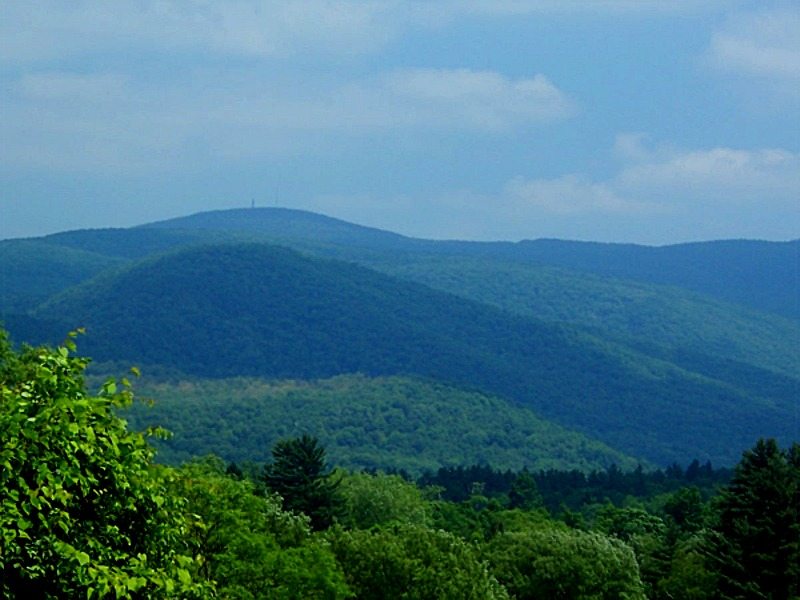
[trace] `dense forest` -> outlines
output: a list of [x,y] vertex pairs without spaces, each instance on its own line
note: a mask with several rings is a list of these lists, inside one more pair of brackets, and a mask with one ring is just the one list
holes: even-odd
[[800,367],[799,243],[715,242],[659,247],[538,240],[507,244],[418,240],[297,210],[253,209],[211,212],[134,228],[70,231],[0,245],[0,487],[0,598],[155,598],[658,599],[798,599],[800,475],[797,410]]
[[572,598],[581,599],[694,598],[794,598],[800,593],[800,445],[781,448],[773,439],[757,439],[731,472],[698,462],[656,471],[608,469],[588,473],[552,470],[497,471],[485,466],[443,468],[411,480],[401,474],[340,469],[328,464],[325,447],[311,435],[290,436],[264,449],[264,460],[232,465],[210,455],[173,468],[156,464],[148,437],[167,435],[157,427],[138,434],[117,413],[135,402],[129,379],[106,380],[95,395],[87,391],[84,373],[89,360],[76,356],[72,337],[63,346],[14,349],[0,332],[0,491],[0,596],[50,598],[475,598]]
[[[211,376],[220,382],[200,413],[207,424],[224,411],[224,396],[243,401],[237,379],[312,381],[359,376],[365,392],[349,392],[376,401],[373,381],[395,378],[434,382],[459,391],[437,401],[458,403],[474,392],[497,400],[498,412],[518,414],[523,407],[547,429],[585,438],[580,444],[550,444],[546,432],[535,437],[537,465],[571,469],[576,449],[604,446],[643,465],[686,464],[695,458],[730,467],[754,438],[774,437],[784,446],[797,439],[796,404],[800,375],[797,261],[800,243],[714,242],[658,247],[537,240],[514,243],[451,242],[410,238],[303,211],[265,208],[208,212],[133,228],[68,231],[33,239],[0,241],[0,318],[16,342],[58,344],[65,332],[81,326],[88,330],[81,346],[99,362],[145,366],[158,418],[168,418],[176,439],[160,448],[167,461],[182,460],[198,451],[215,451],[229,460],[252,459],[204,426],[189,429],[175,422],[182,391]],[[387,430],[366,410],[351,439],[332,439],[319,420],[311,427],[338,461],[351,467],[412,467],[369,458]],[[417,466],[427,468],[483,461],[515,469],[522,456],[475,455],[458,451]],[[247,400],[265,421],[285,419],[291,399],[278,399],[271,413],[267,393]],[[581,468],[604,467],[608,461],[592,450]],[[177,388],[164,387],[154,373],[167,373]],[[266,444],[274,442],[283,425],[270,428]],[[394,395],[401,404],[414,403],[414,391],[410,397]],[[548,457],[537,453],[543,446],[555,449]],[[474,439],[487,440],[477,424]]]
[[[307,256],[263,243],[207,244],[151,257],[103,273],[50,298],[21,319],[7,321],[17,340],[33,340],[31,325],[59,324],[51,339],[78,325],[87,327],[86,350],[97,359],[170,367],[192,376],[315,379],[355,373],[371,376],[418,376],[496,396],[534,410],[538,416],[611,446],[622,453],[658,464],[688,461],[695,457],[730,464],[751,440],[766,433],[784,441],[793,440],[796,378],[791,376],[795,359],[789,350],[773,369],[715,355],[705,346],[699,353],[696,345],[645,352],[632,345],[572,324],[526,316],[344,262]],[[776,329],[758,329],[764,340]],[[789,340],[786,334],[769,339]]]
[[168,440],[157,440],[158,461],[176,465],[195,456],[213,453],[229,462],[262,461],[264,450],[280,439],[310,432],[324,444],[332,461],[339,466],[351,469],[403,470],[416,475],[425,470],[479,463],[506,469],[577,469],[583,471],[602,469],[614,464],[632,469],[638,465],[637,460],[574,431],[570,431],[542,419],[531,410],[476,391],[464,390],[429,380],[395,376],[370,378],[363,375],[343,375],[328,379],[312,381],[255,379],[251,378],[159,380],[148,384],[144,376],[138,388],[142,396],[156,399],[151,404],[137,403],[126,410],[124,416],[134,428],[143,429],[150,425],[162,425],[174,433]]

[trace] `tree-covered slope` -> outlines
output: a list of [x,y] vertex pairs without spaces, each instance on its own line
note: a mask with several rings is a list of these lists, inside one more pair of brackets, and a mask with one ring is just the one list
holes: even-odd
[[379,229],[362,226],[308,211],[280,208],[253,208],[210,211],[148,224],[135,229],[142,230],[200,231],[211,232],[236,232],[262,235],[272,240],[283,240],[287,242],[311,242],[380,249],[397,249],[429,244],[428,240],[417,240]]
[[408,254],[400,258],[369,261],[369,266],[395,276],[414,281],[521,315],[548,321],[579,325],[606,337],[631,343],[665,357],[689,354],[699,359],[701,355],[735,361],[800,378],[800,322],[721,301],[676,287],[603,277],[564,269],[516,261],[481,257],[466,257]]
[[[78,230],[31,240],[11,240],[0,243],[0,308],[6,321],[15,318],[45,298],[122,261],[204,242],[246,240],[279,241],[312,254],[341,258],[526,316],[589,327],[599,334],[639,345],[654,345],[650,352],[663,357],[693,355],[734,361],[796,377],[800,371],[800,326],[797,322],[723,302],[679,288],[594,275],[572,269],[556,268],[520,257],[521,249],[535,249],[543,260],[568,260],[573,243],[549,241],[503,244],[456,243],[415,240],[302,211],[279,209],[247,209],[203,213],[132,229]],[[593,253],[625,250],[634,253],[668,250],[634,246],[590,245],[576,244],[587,261]],[[793,294],[790,280],[783,294]],[[566,249],[561,259],[557,248]]]
[[100,278],[51,300],[36,315],[89,327],[84,349],[102,361],[114,359],[168,365],[195,375],[222,377],[241,375],[289,378],[318,378],[357,372],[373,375],[414,374],[472,387],[531,406],[539,415],[591,435],[623,451],[661,464],[701,457],[723,464],[732,462],[749,441],[761,435],[796,437],[796,397],[760,397],[702,376],[571,329],[519,317],[413,283],[400,281],[353,265],[303,257],[289,250],[253,244],[197,248],[141,262],[118,274]]
[[414,239],[302,211],[273,208],[260,208],[208,212],[153,224],[149,227],[212,231],[242,231],[259,232],[287,242],[305,243],[310,240],[347,246],[368,247],[377,250],[421,251],[446,255],[502,258],[566,268],[603,276],[676,286],[756,309],[800,319],[800,239],[789,242],[772,242],[748,240],[727,240],[652,247],[632,244],[615,244],[542,239],[518,242],[480,242],[440,241]]
[[[123,259],[136,259],[190,245],[214,240],[215,236],[209,232],[184,231],[132,228],[107,228],[103,229],[88,229],[68,231],[45,236],[36,240],[58,249],[63,248],[76,249]],[[222,234],[220,238],[227,239],[232,234]]]
[[120,261],[107,255],[71,248],[62,248],[56,249],[40,240],[0,240],[0,314],[26,311],[55,293],[92,277],[103,270],[117,265]]
[[615,244],[553,240],[527,240],[520,242],[473,242],[425,240],[405,237],[389,232],[357,225],[306,211],[276,208],[258,208],[213,211],[158,222],[129,229],[81,230],[47,236],[39,240],[55,246],[79,249],[112,256],[137,257],[203,241],[244,240],[269,241],[343,259],[358,261],[389,257],[396,252],[511,260],[529,264],[549,265],[601,276],[680,287],[725,301],[796,319],[800,317],[800,240],[777,242],[730,240],[653,247],[630,244]]
[[159,460],[178,463],[191,457],[213,453],[230,461],[264,462],[277,440],[309,433],[319,438],[335,464],[345,468],[404,469],[412,473],[465,464],[490,464],[501,469],[578,469],[584,471],[616,464],[624,468],[637,466],[634,460],[602,444],[538,418],[531,410],[501,399],[420,379],[349,375],[309,382],[291,380],[275,381],[247,378],[214,380],[198,379],[156,383],[140,386],[138,393],[156,399],[153,407],[138,403],[125,413],[134,430],[157,424],[174,432],[173,438],[160,444]]
[[677,286],[727,301],[800,320],[800,240],[785,242],[772,242],[749,240],[727,240],[653,247],[624,244],[606,244],[552,240],[521,241],[514,254],[526,260],[589,272],[599,275]]

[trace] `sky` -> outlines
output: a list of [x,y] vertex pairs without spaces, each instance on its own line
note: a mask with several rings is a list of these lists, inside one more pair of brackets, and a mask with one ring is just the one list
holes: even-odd
[[553,238],[660,244],[727,238],[783,240],[800,238],[800,2],[684,0],[389,0],[225,1],[117,0],[110,2],[4,0],[0,5],[0,239],[34,236],[76,228],[123,227],[209,210],[255,206],[303,209],[413,236],[441,239],[506,240]]

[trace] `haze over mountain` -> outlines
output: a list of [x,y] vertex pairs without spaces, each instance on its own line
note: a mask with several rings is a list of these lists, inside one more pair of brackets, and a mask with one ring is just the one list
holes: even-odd
[[773,242],[734,240],[653,247],[630,244],[606,244],[557,240],[527,240],[520,242],[440,242],[403,237],[389,232],[355,225],[336,219],[302,211],[271,208],[258,208],[207,212],[150,224],[143,227],[177,230],[256,232],[277,241],[292,243],[345,244],[351,248],[424,252],[450,255],[487,256],[570,268],[611,277],[679,286],[728,301],[800,319],[800,299],[797,291],[800,287],[800,239],[789,242]]
[[[412,374],[478,389],[533,408],[540,416],[603,441],[617,450],[661,464],[701,457],[728,464],[758,435],[797,438],[796,402],[800,381],[800,323],[771,312],[775,298],[752,289],[769,291],[784,276],[783,307],[798,295],[791,274],[796,244],[730,242],[656,248],[549,241],[510,243],[442,242],[414,239],[305,212],[280,209],[216,211],[135,228],[66,232],[32,240],[11,240],[0,243],[3,318],[17,339],[59,339],[66,330],[85,324],[90,329],[82,348],[98,359],[166,366],[194,376],[319,378],[358,372],[373,376]],[[694,290],[704,272],[714,280],[703,295]],[[666,273],[686,286],[652,284]],[[34,284],[25,274],[28,268],[45,275]],[[291,246],[304,254],[269,246],[265,242]],[[718,298],[725,295],[737,297],[737,304]]]

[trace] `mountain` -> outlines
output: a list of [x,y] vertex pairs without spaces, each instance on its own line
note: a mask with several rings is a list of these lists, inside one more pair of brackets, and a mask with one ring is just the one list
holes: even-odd
[[237,244],[193,248],[145,260],[80,285],[43,304],[33,316],[88,327],[90,333],[82,347],[100,360],[122,360],[167,365],[201,377],[247,376],[312,379],[357,372],[371,376],[410,375],[433,378],[461,387],[469,387],[532,407],[537,414],[602,441],[630,455],[640,456],[660,465],[697,457],[728,465],[758,436],[796,437],[796,396],[785,396],[787,380],[778,381],[762,395],[646,355],[611,341],[598,338],[574,328],[525,318],[418,284],[392,278],[352,264],[306,257],[289,250],[256,244]]
[[425,380],[403,377],[367,377],[360,375],[344,375],[329,379],[308,381],[241,378],[214,380],[197,378],[137,385],[137,393],[155,399],[153,406],[136,402],[124,415],[136,431],[157,424],[173,431],[173,437],[159,444],[159,460],[173,463],[212,453],[234,462],[266,462],[270,448],[280,439],[307,433],[319,437],[334,465],[355,469],[404,469],[416,475],[427,469],[434,471],[443,466],[486,464],[502,469],[554,469],[590,471],[615,464],[624,469],[636,468],[636,461],[600,443],[538,418],[531,410],[501,399]]
[[56,252],[50,245],[38,240],[8,240],[0,242],[0,315],[11,312],[24,312],[54,294],[117,265],[122,262],[110,256],[72,248],[61,248]]
[[301,210],[278,208],[253,208],[210,211],[148,224],[141,226],[136,230],[203,231],[222,231],[259,234],[275,242],[313,241],[317,243],[383,249],[401,249],[431,243],[425,240],[417,240],[379,229],[362,226],[319,214]]
[[[628,244],[607,244],[553,240],[537,240],[517,242],[469,242],[422,240],[359,225],[304,211],[276,208],[257,208],[205,212],[128,229],[81,230],[50,235],[34,240],[60,248],[85,251],[113,258],[137,258],[194,244],[229,241],[252,241],[276,243],[317,255],[362,263],[403,263],[426,255],[514,262],[521,265],[559,268],[575,275],[587,274],[624,281],[668,285],[756,310],[800,320],[800,240],[789,242],[767,242],[735,240],[651,247]],[[5,259],[0,253],[0,274],[7,268]],[[17,294],[16,281],[7,283]],[[3,244],[16,244],[21,240],[8,240]]]
[[678,286],[723,300],[800,320],[800,240],[785,242],[772,242],[745,240],[729,240],[651,247],[622,244],[605,244],[551,240],[537,240],[520,242],[519,256],[545,264],[580,270],[604,276]]
[[364,261],[367,266],[394,276],[413,281],[524,316],[583,327],[599,336],[633,346],[651,355],[671,360],[688,352],[697,358],[703,355],[747,364],[793,377],[800,377],[800,322],[726,302],[676,287],[603,277],[571,270],[503,259],[431,255],[419,253],[401,259]]
[[[709,368],[722,360],[800,378],[800,322],[719,299],[719,295],[736,296],[735,289],[751,290],[783,305],[800,304],[800,284],[796,282],[797,262],[791,251],[797,244],[721,242],[652,248],[630,245],[598,244],[544,240],[514,244],[417,240],[304,211],[266,208],[206,212],[129,229],[83,230],[56,234],[35,240],[10,240],[0,244],[0,275],[5,274],[0,299],[0,316],[7,322],[21,320],[15,313],[28,311],[49,295],[91,276],[111,264],[194,245],[230,241],[268,241],[299,249],[308,254],[346,260],[524,316],[585,327],[599,336],[636,347],[638,351],[697,370],[713,377],[728,379],[729,365],[722,370]],[[666,286],[643,281],[687,272],[687,277],[711,281],[703,273],[713,272],[718,279],[738,262],[740,283],[714,296],[698,293],[677,285]],[[751,248],[755,263],[764,264],[763,279],[746,264]],[[96,259],[89,269],[83,252]],[[594,274],[590,270],[611,272],[616,277]],[[58,249],[47,253],[48,245]]]
[[571,269],[601,276],[681,287],[722,300],[800,320],[800,239],[788,242],[772,242],[745,240],[729,240],[650,247],[632,244],[617,244],[540,239],[517,242],[472,242],[419,240],[302,211],[276,208],[259,208],[208,212],[150,224],[144,227],[187,230],[256,232],[284,242],[318,242],[383,250],[421,251],[446,255],[473,256],[512,260]]

